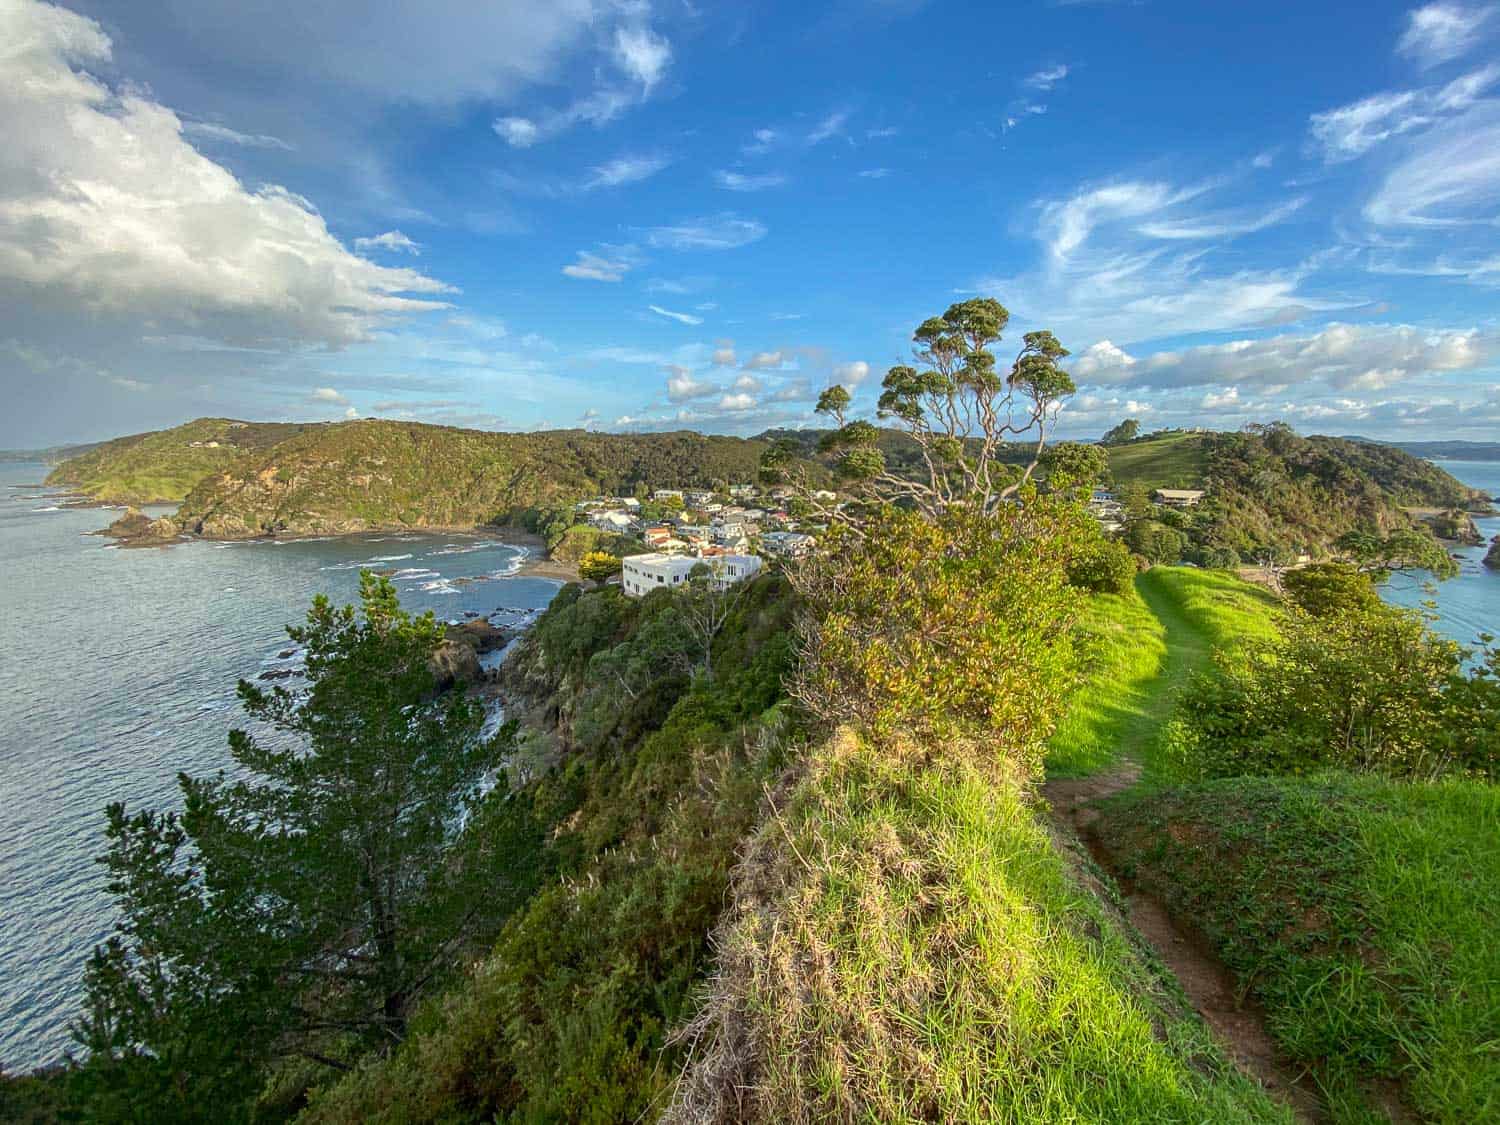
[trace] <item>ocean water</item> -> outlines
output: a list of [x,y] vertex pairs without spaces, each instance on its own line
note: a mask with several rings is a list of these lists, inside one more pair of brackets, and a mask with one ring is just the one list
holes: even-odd
[[526,550],[477,536],[380,534],[347,539],[232,544],[186,543],[167,549],[121,549],[90,533],[110,523],[117,511],[63,508],[34,487],[47,473],[41,465],[0,464],[0,1062],[13,1071],[58,1059],[71,1046],[66,1023],[78,1014],[82,968],[93,946],[107,936],[115,917],[95,857],[103,849],[104,806],[115,799],[136,807],[176,805],[176,773],[212,773],[228,762],[226,733],[241,717],[233,694],[237,681],[298,663],[283,626],[301,621],[314,594],[324,592],[340,603],[356,599],[360,566],[392,571],[406,608],[456,620],[471,612],[503,624],[521,624],[551,600],[560,582],[516,575]]
[[[1500,570],[1483,567],[1482,562],[1489,543],[1500,531],[1500,517],[1474,521],[1485,541],[1483,546],[1454,549],[1460,561],[1460,575],[1441,583],[1435,583],[1415,575],[1395,575],[1383,586],[1382,595],[1391,604],[1415,607],[1429,601],[1434,602],[1438,617],[1433,628],[1466,645],[1473,645],[1482,631],[1500,637]],[[1500,462],[1478,462],[1435,459],[1436,463],[1461,481],[1500,500]]]

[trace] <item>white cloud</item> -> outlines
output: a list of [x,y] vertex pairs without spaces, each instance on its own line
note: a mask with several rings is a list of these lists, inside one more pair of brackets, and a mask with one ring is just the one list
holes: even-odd
[[756,353],[745,363],[744,368],[748,370],[767,370],[779,368],[784,364],[784,353],[780,351],[765,351]]
[[1496,203],[1500,196],[1500,104],[1486,102],[1442,127],[1425,133],[1390,171],[1364,207],[1364,218],[1380,226],[1449,227],[1470,223],[1492,224],[1496,217]]
[[82,311],[136,333],[148,321],[159,335],[179,333],[234,343],[277,348],[311,343],[338,346],[365,339],[393,316],[441,307],[441,303],[409,295],[448,293],[450,288],[413,270],[384,268],[346,250],[308,201],[274,184],[248,191],[228,170],[204,157],[184,139],[178,116],[132,88],[116,94],[81,69],[108,65],[112,43],[97,24],[72,12],[27,0],[11,0],[0,6],[0,252],[0,317],[25,325],[34,315]]
[[761,155],[771,150],[778,142],[780,138],[776,130],[769,128],[762,128],[754,131],[752,135],[753,140],[742,146],[741,151],[747,155]]
[[667,380],[667,394],[670,402],[679,403],[707,397],[720,393],[722,388],[717,385],[697,380],[687,368],[672,365],[669,369],[669,376]]
[[874,179],[881,179],[886,178],[892,174],[889,168],[882,167],[860,170],[856,175],[861,178]]
[[1494,341],[1480,336],[1476,330],[1429,330],[1407,325],[1354,325],[1335,323],[1311,334],[1240,340],[1134,357],[1105,340],[1086,350],[1071,366],[1076,379],[1085,384],[1164,388],[1196,386],[1262,387],[1322,385],[1340,390],[1376,388],[1434,373],[1473,370],[1483,365],[1494,352]]
[[398,230],[393,230],[371,237],[357,237],[354,243],[357,250],[379,249],[420,255],[420,245]]
[[674,225],[649,228],[646,232],[646,241],[654,247],[683,251],[734,249],[757,241],[767,235],[767,228],[759,221],[743,218],[728,211],[716,215],[690,219]]
[[735,350],[732,346],[722,346],[713,351],[712,362],[717,366],[734,366],[737,361]]
[[739,376],[732,385],[732,389],[739,392],[754,393],[763,389],[763,384],[761,380],[753,375],[747,373]]
[[644,180],[660,172],[672,163],[672,158],[663,155],[637,156],[623,156],[591,169],[589,176],[582,183],[581,190],[586,191],[619,186]]
[[842,384],[851,389],[863,382],[870,375],[870,365],[864,361],[854,361],[834,366],[833,375],[835,382]]
[[541,132],[537,124],[528,118],[516,116],[507,116],[495,120],[492,124],[493,130],[513,147],[522,148],[529,147],[539,141]]
[[619,282],[623,276],[638,264],[639,259],[633,247],[601,245],[597,253],[586,251],[577,251],[578,261],[562,268],[563,275],[577,279],[607,282]]
[[701,325],[704,320],[700,317],[685,313],[670,310],[653,304],[648,306],[649,310],[657,315],[677,321],[685,325],[694,326]]
[[807,134],[806,143],[810,146],[815,146],[843,133],[849,119],[850,115],[847,111],[835,111],[824,118]]
[[753,395],[745,393],[725,394],[719,401],[718,405],[719,409],[729,411],[743,411],[752,409],[757,406],[757,399]]
[[278,138],[270,135],[244,133],[216,123],[199,121],[183,121],[181,127],[184,135],[204,140],[226,143],[241,147],[292,150],[293,146]]
[[1409,12],[1407,26],[1397,46],[1398,52],[1413,58],[1424,66],[1431,66],[1457,58],[1471,50],[1478,43],[1482,29],[1495,14],[1492,6],[1469,6],[1439,1]]
[[1441,86],[1380,93],[1334,109],[1313,114],[1308,122],[1311,140],[1326,163],[1338,163],[1355,159],[1392,138],[1425,129],[1446,118],[1470,108],[1500,77],[1500,66],[1492,64],[1462,75]]
[[749,174],[728,170],[719,170],[714,173],[714,178],[720,186],[728,190],[740,192],[754,192],[782,186],[787,183],[787,176],[777,173]]
[[1220,410],[1234,406],[1239,403],[1239,392],[1237,386],[1231,386],[1222,391],[1211,391],[1205,394],[1200,404],[1201,408],[1208,410]]
[[1029,88],[1044,91],[1049,91],[1058,83],[1065,79],[1069,72],[1069,67],[1063,63],[1053,66],[1044,68],[1030,75],[1024,80],[1023,85]]
[[643,27],[631,28],[623,27],[616,30],[614,49],[616,58],[622,70],[639,83],[648,94],[660,81],[672,57],[672,50],[668,41]]
[[309,398],[316,403],[345,406],[349,404],[348,398],[334,388],[328,387],[318,387],[312,393]]

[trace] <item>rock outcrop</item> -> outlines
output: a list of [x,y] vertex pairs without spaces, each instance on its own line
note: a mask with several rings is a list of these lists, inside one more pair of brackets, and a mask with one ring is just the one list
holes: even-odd
[[1500,570],[1500,535],[1496,535],[1492,541],[1488,551],[1483,560],[1485,566],[1493,569]]
[[141,546],[162,545],[175,540],[181,535],[181,529],[172,519],[165,517],[153,519],[135,507],[129,507],[125,514],[114,521],[100,533],[118,539],[122,546]]
[[434,678],[436,687],[440,692],[456,686],[463,687],[479,682],[483,677],[483,670],[474,645],[451,638],[442,642],[434,651],[429,662]]

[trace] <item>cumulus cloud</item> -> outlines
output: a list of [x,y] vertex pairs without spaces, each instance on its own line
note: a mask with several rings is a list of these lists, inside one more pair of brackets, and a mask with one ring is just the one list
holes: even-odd
[[381,267],[346,250],[308,201],[276,185],[247,190],[229,171],[200,154],[184,137],[181,121],[171,110],[130,89],[115,93],[82,69],[109,64],[112,44],[99,25],[74,13],[29,0],[15,0],[0,7],[0,307],[0,322],[12,321],[21,333],[32,317],[84,310],[129,332],[150,321],[163,336],[175,332],[238,344],[277,347],[317,344],[336,347],[367,338],[393,316],[441,307],[441,303],[410,295],[448,293],[450,288],[413,270]]
[[739,376],[732,385],[732,389],[739,392],[753,393],[761,391],[763,387],[762,381],[754,375],[746,373]]
[[753,354],[744,366],[746,370],[767,370],[779,368],[784,364],[784,353],[780,351],[764,351]]
[[421,250],[420,245],[398,230],[394,230],[370,237],[359,237],[355,239],[355,248],[360,251],[379,249],[395,252],[402,252],[419,255]]
[[731,393],[723,396],[718,403],[719,409],[729,411],[743,411],[752,409],[757,406],[757,399],[753,395],[746,393]]
[[647,306],[651,312],[663,317],[676,321],[685,325],[694,326],[701,325],[704,320],[700,317],[671,310],[653,304]]
[[718,385],[698,380],[687,368],[673,365],[668,367],[667,395],[670,402],[679,403],[712,396],[718,394],[723,389]]
[[685,220],[677,224],[650,228],[645,233],[646,241],[653,247],[684,251],[733,249],[758,241],[768,233],[766,227],[756,220],[744,218],[731,212],[723,212],[715,215]]
[[1473,330],[1429,330],[1406,325],[1355,325],[1334,323],[1312,334],[1276,336],[1259,340],[1245,339],[1137,357],[1104,340],[1079,355],[1071,368],[1080,384],[1123,385],[1164,389],[1195,386],[1260,387],[1319,384],[1340,390],[1380,388],[1427,374],[1477,369],[1493,354],[1493,342]]
[[737,362],[736,352],[732,346],[720,346],[714,351],[712,357],[713,364],[717,366],[734,366]]
[[1431,66],[1457,58],[1469,52],[1478,42],[1485,27],[1493,17],[1495,10],[1492,6],[1467,6],[1449,2],[1438,2],[1412,10],[1408,15],[1407,25],[1397,45],[1398,52],[1414,59],[1424,66]]
[[311,401],[321,404],[348,406],[349,399],[333,387],[319,387],[314,390],[310,396]]
[[833,370],[834,381],[852,389],[862,383],[870,375],[870,365],[864,361],[855,361],[836,365]]

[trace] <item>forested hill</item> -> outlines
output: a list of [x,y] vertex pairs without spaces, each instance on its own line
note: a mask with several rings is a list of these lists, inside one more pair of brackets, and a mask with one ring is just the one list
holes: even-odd
[[639,484],[656,488],[754,480],[763,442],[686,432],[614,436],[578,430],[520,434],[487,432],[402,422],[370,420],[315,427],[207,476],[184,499],[176,523],[190,531],[219,539],[269,534],[336,534],[387,527],[450,528],[516,521],[530,510],[565,504],[592,494],[630,492]]
[[325,424],[247,422],[223,418],[201,418],[170,429],[120,437],[94,446],[59,463],[45,481],[50,485],[71,487],[99,501],[136,504],[180,502],[205,476],[228,467],[241,457],[254,454],[306,430],[327,428]]

